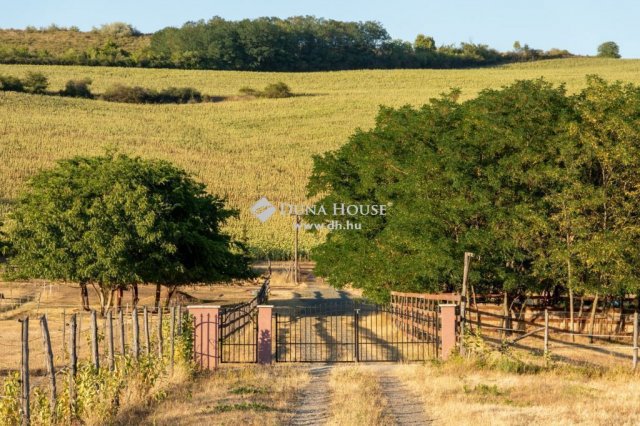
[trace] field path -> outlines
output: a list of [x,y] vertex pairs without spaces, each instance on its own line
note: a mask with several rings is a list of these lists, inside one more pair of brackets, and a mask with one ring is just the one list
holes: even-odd
[[409,425],[427,425],[432,423],[424,411],[424,406],[422,401],[419,396],[410,391],[403,383],[394,371],[397,365],[379,366],[376,369],[383,396],[387,401],[390,413],[396,424],[400,426]]
[[331,401],[331,393],[329,389],[329,378],[332,367],[331,365],[322,365],[324,366],[315,367],[310,370],[311,381],[303,391],[301,396],[293,418],[290,425],[294,426],[313,425],[325,424],[329,418],[329,408]]

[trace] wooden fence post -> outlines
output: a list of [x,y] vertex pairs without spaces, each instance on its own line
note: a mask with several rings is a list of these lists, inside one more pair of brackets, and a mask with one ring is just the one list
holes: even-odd
[[123,310],[121,308],[118,313],[118,326],[120,331],[119,335],[120,345],[120,349],[122,356],[126,355],[125,352],[125,330],[123,314]]
[[99,362],[98,334],[97,319],[96,310],[91,310],[91,336],[92,358],[92,362],[95,369],[99,370],[100,367]]
[[638,333],[639,323],[638,314],[637,310],[634,314],[633,331],[633,369],[635,370],[637,366],[638,360]]
[[145,347],[146,355],[149,356],[150,354],[150,336],[149,323],[148,310],[147,306],[143,306],[143,330],[145,338]]
[[544,353],[545,357],[547,357],[549,353],[549,313],[548,308],[545,308],[544,315],[544,325],[545,323],[544,330]]
[[108,350],[109,364],[109,368],[112,372],[115,368],[114,343],[113,324],[113,320],[111,311],[109,311],[106,319],[107,323],[107,340]]
[[47,318],[43,315],[40,319],[40,323],[43,340],[43,347],[50,383],[50,404],[52,416],[55,416],[56,410],[56,381],[53,354],[48,326]]
[[158,356],[161,361],[163,357],[163,343],[162,322],[162,307],[158,307],[158,327],[157,331],[158,335]]
[[70,409],[73,417],[75,413],[76,392],[75,389],[75,377],[77,373],[77,335],[76,331],[77,327],[77,319],[76,314],[72,314],[70,318],[69,343],[69,383]]
[[178,319],[177,328],[177,333],[178,335],[182,335],[182,319],[183,321],[182,314],[182,309],[181,305],[178,305],[177,308],[178,312],[177,313],[177,321]]
[[29,360],[29,318],[27,317],[20,320],[22,328],[21,341],[22,346],[21,365],[21,403],[22,425],[27,426],[30,424],[30,405]]
[[134,359],[138,360],[139,356],[139,332],[138,315],[138,311],[135,305],[132,310],[132,351]]
[[174,366],[175,336],[175,317],[176,311],[175,306],[172,306],[170,313],[170,363],[171,373],[173,373]]

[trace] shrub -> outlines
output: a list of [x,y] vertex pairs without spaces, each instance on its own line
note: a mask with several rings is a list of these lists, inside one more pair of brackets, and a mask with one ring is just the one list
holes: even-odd
[[80,80],[69,80],[65,85],[65,89],[59,93],[63,96],[75,97],[86,98],[94,98],[89,87],[93,81],[89,78],[85,78]]
[[259,91],[250,87],[242,87],[239,91],[242,95],[259,97],[270,98],[284,98],[293,96],[290,89],[288,85],[282,82],[268,84],[263,91]]
[[29,72],[25,78],[22,83],[26,92],[37,94],[41,94],[45,92],[48,87],[49,83],[47,77],[41,73],[37,72]]
[[245,86],[245,87],[240,88],[239,92],[243,95],[252,96],[259,96],[260,94],[260,92],[250,87]]
[[195,89],[190,87],[178,88],[174,87],[170,87],[159,92],[157,99],[157,103],[197,103],[202,102],[202,94]]
[[282,98],[291,97],[292,94],[288,85],[282,82],[274,83],[266,86],[261,95],[262,97],[269,98]]
[[180,88],[172,87],[158,91],[141,87],[132,87],[121,85],[110,87],[102,96],[103,100],[114,102],[135,103],[195,103],[202,102],[203,97],[201,93],[195,89],[190,87]]
[[137,86],[132,87],[121,85],[116,85],[109,88],[102,96],[103,100],[112,102],[133,103],[149,103],[151,99],[157,96],[157,92]]
[[97,30],[98,32],[106,35],[118,37],[131,36],[138,36],[142,34],[141,32],[131,25],[126,23],[120,22],[112,22],[114,23],[104,24]]
[[15,91],[20,92],[24,91],[24,87],[22,82],[19,78],[12,76],[6,76],[0,75],[0,90],[5,91]]

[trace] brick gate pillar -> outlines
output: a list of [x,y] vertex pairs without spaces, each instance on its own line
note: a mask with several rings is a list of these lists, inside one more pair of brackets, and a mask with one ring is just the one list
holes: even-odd
[[258,330],[257,353],[257,362],[260,364],[272,364],[272,317],[273,305],[258,305]]
[[193,316],[194,322],[194,344],[193,348],[194,356],[194,360],[201,369],[213,370],[218,367],[220,358],[219,345],[219,334],[220,306],[208,305],[193,305],[187,307],[188,312]]
[[440,304],[441,338],[441,356],[443,360],[447,360],[455,349],[456,343],[456,304]]

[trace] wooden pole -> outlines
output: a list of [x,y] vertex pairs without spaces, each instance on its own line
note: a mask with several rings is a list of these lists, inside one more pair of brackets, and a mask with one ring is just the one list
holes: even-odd
[[177,331],[178,335],[182,335],[182,310],[181,305],[178,305],[177,308],[178,309],[177,316]]
[[464,252],[463,277],[461,297],[460,306],[460,331],[459,342],[460,352],[463,356],[465,352],[463,341],[464,343],[464,338],[466,322],[466,308],[468,295],[467,286],[468,280],[468,276],[470,264],[470,260],[473,256],[473,253],[469,252]]
[[296,214],[295,219],[295,230],[294,253],[294,283],[297,285],[299,282],[299,268],[298,257],[299,235],[299,228],[301,221],[300,216]]
[[144,330],[143,330],[145,338],[145,347],[146,355],[149,356],[150,354],[150,336],[149,323],[148,310],[147,306],[143,306],[143,326]]
[[162,309],[160,306],[158,309],[158,326],[157,330],[158,336],[158,356],[160,360],[162,360],[163,354],[163,343],[162,322]]
[[123,312],[121,308],[118,312],[118,325],[120,333],[119,334],[120,351],[123,356],[125,355],[125,328],[124,323]]
[[29,318],[25,317],[24,319],[20,320],[22,328],[21,342],[22,346],[21,371],[21,402],[22,424],[24,426],[28,426],[30,423],[30,404],[29,359]]
[[633,369],[635,370],[637,366],[638,360],[638,330],[639,326],[638,315],[638,311],[634,312],[633,335]]
[[133,329],[132,336],[132,348],[134,359],[138,360],[139,356],[139,331],[138,316],[138,312],[137,307],[134,306],[132,310],[132,325]]
[[98,334],[97,319],[97,315],[95,310],[91,310],[91,336],[92,358],[92,362],[95,369],[99,370],[100,367],[99,362]]
[[73,417],[75,414],[75,405],[76,399],[75,382],[75,378],[77,371],[77,335],[76,331],[77,327],[77,319],[76,314],[72,314],[70,318],[69,343],[69,349],[70,353],[69,362],[69,388],[71,411]]
[[67,360],[66,359],[66,311],[67,310],[63,309],[62,320],[62,351],[63,361]]
[[595,319],[597,309],[598,297],[598,293],[596,293],[593,301],[592,304],[591,316],[590,321],[590,343],[593,343],[594,339],[593,337],[594,333]]
[[170,365],[171,373],[173,373],[174,365],[174,361],[175,341],[174,342],[175,335],[175,317],[176,311],[175,306],[171,307],[170,331]]
[[115,368],[114,344],[113,321],[111,310],[108,314],[106,321],[107,321],[107,340],[108,350],[109,364],[109,368],[112,372]]
[[45,357],[50,383],[50,400],[51,414],[55,416],[56,408],[56,381],[53,354],[48,326],[47,318],[43,315],[40,319],[40,323],[43,340],[43,346]]
[[549,313],[547,308],[545,308],[545,315],[544,319],[545,323],[544,332],[544,352],[545,356],[547,356],[549,352]]

